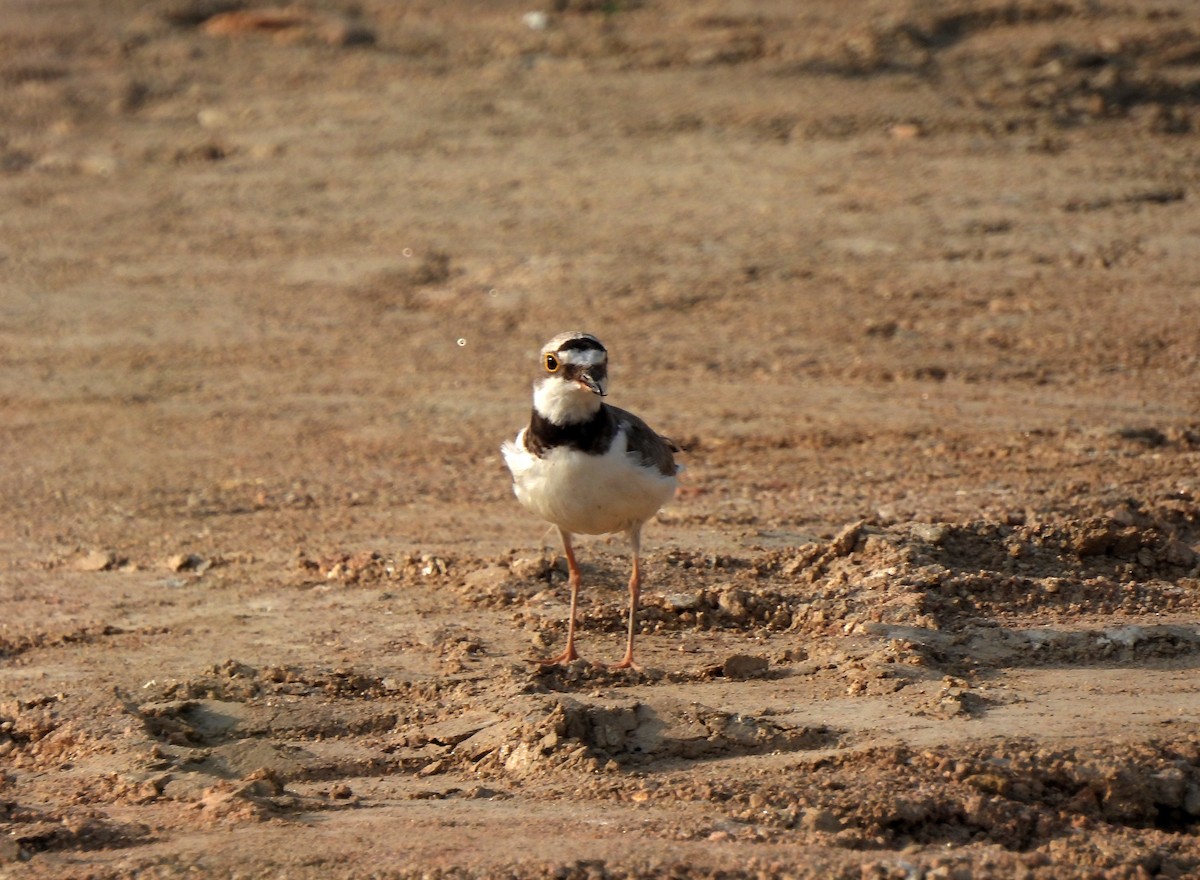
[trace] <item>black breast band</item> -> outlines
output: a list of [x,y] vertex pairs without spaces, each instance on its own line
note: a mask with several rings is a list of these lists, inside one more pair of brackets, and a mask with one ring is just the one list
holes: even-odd
[[601,455],[607,451],[617,430],[617,424],[607,406],[602,404],[599,410],[588,421],[559,425],[551,422],[534,409],[529,427],[526,432],[525,445],[533,453],[539,457],[554,448],[564,446],[595,455]]

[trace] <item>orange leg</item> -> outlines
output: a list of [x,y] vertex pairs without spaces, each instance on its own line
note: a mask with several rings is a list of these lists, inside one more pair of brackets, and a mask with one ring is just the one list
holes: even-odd
[[639,603],[641,580],[639,560],[640,544],[640,526],[630,530],[629,536],[632,552],[632,571],[629,583],[630,604],[626,652],[623,658],[615,664],[610,665],[608,669],[622,669],[629,668],[639,671],[643,668],[633,660],[633,652],[637,612]]
[[581,581],[581,574],[573,550],[570,533],[560,529],[561,536],[568,565],[571,594],[570,614],[568,624],[567,644],[565,650],[557,656],[539,661],[542,665],[565,665],[579,658],[574,645],[578,594]]

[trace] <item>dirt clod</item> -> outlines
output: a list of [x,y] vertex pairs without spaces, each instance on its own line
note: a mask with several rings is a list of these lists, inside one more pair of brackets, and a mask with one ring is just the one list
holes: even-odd
[[768,658],[742,654],[735,654],[725,659],[722,665],[722,673],[726,678],[735,679],[748,679],[762,676],[767,672],[769,665]]

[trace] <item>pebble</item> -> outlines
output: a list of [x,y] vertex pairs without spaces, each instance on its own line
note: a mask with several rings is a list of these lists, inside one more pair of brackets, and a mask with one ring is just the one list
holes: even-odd
[[420,769],[417,775],[422,777],[426,777],[438,774],[445,769],[445,763],[441,760],[434,760]]
[[117,564],[116,555],[109,551],[94,550],[75,562],[74,568],[79,571],[90,572],[96,572],[112,570]]
[[542,555],[531,557],[519,557],[512,560],[509,567],[513,575],[522,580],[544,578],[554,567],[554,560]]
[[804,812],[800,825],[804,830],[828,833],[836,833],[842,829],[842,822],[834,813],[825,809],[809,809]]
[[549,17],[546,12],[538,10],[525,13],[522,17],[523,23],[531,30],[538,31],[542,31],[546,30],[549,24]]
[[864,524],[860,521],[845,526],[833,539],[830,543],[830,551],[834,556],[842,557],[850,555],[854,550],[859,538],[861,530]]
[[197,122],[202,128],[209,129],[221,128],[230,124],[230,117],[225,111],[214,108],[204,108],[197,112]]
[[1170,564],[1182,567],[1191,567],[1197,561],[1197,553],[1192,547],[1180,540],[1172,539],[1165,548],[1164,559]]
[[722,672],[726,678],[738,680],[762,676],[768,671],[769,663],[767,658],[759,656],[740,654],[736,654],[726,658],[722,666]]
[[736,622],[743,622],[750,617],[745,603],[749,595],[746,591],[733,588],[729,588],[721,592],[718,599],[718,608]]
[[420,571],[421,575],[426,577],[446,574],[448,567],[446,561],[439,557],[427,555],[421,557],[421,567]]
[[911,140],[921,137],[923,133],[921,126],[915,123],[899,123],[890,127],[889,132],[890,137],[896,140]]
[[483,786],[475,786],[466,791],[464,796],[473,799],[492,799],[504,796],[503,792]]
[[937,545],[941,544],[945,539],[949,532],[949,528],[945,524],[937,523],[929,523],[915,522],[911,524],[911,530],[914,536],[930,544]]
[[177,573],[187,571],[201,573],[205,571],[211,566],[210,562],[195,554],[177,554],[168,558],[165,563],[166,567],[169,571]]
[[703,603],[703,593],[699,591],[687,593],[676,593],[668,594],[665,598],[666,603],[676,612],[689,611],[699,608]]
[[261,9],[246,11],[228,11],[213,15],[205,20],[201,26],[203,31],[210,35],[231,36],[256,33],[277,35],[287,31],[301,27],[309,23],[311,19],[307,14],[283,9]]

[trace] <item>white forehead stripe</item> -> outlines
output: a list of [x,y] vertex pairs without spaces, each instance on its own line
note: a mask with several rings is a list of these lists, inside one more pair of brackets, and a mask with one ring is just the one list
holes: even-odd
[[562,363],[583,366],[594,366],[607,362],[607,351],[595,349],[569,349],[561,352],[554,352]]

